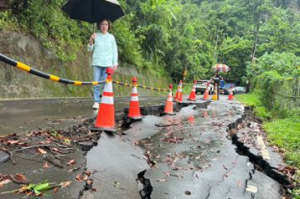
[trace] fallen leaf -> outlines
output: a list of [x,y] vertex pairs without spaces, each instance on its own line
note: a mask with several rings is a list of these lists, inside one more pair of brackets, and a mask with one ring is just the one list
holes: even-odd
[[91,172],[87,170],[83,173],[89,176],[91,175]]
[[68,138],[64,139],[64,143],[68,145],[72,144],[71,143],[70,139],[66,139]]
[[49,168],[48,163],[49,162],[45,162],[45,164],[43,166],[44,169],[48,169]]
[[165,175],[170,176],[170,172],[164,172]]
[[10,179],[6,179],[2,181],[0,181],[0,188],[1,188],[6,184],[10,183],[12,181]]
[[28,190],[28,186],[27,185],[23,185],[20,189],[17,190],[17,193],[23,193],[27,191]]
[[76,162],[74,159],[72,160],[70,160],[67,164],[70,166],[75,164]]
[[89,180],[88,179],[88,176],[86,175],[85,175],[82,180],[85,181]]
[[53,191],[55,192],[53,193],[57,193],[58,191],[58,187],[55,187]]
[[25,142],[19,142],[18,145],[21,146],[26,146],[29,145]]
[[197,160],[201,158],[201,157],[202,156],[198,156],[194,158]]
[[28,181],[28,179],[24,176],[26,175],[19,174],[15,174],[14,178],[19,181],[21,182]]
[[119,188],[120,186],[120,182],[114,181],[114,187],[115,187]]
[[53,147],[49,149],[53,152],[59,152],[59,150],[60,149]]
[[10,145],[14,145],[20,142],[18,141],[20,140],[11,140],[7,141],[7,144]]
[[70,185],[71,183],[71,181],[65,181],[67,182],[62,182],[58,185],[61,186],[63,188],[64,188]]
[[241,187],[242,185],[241,181],[239,179],[238,184],[238,186]]
[[51,141],[47,140],[49,141],[39,141],[38,144],[51,144],[53,142]]
[[83,181],[82,180],[82,178],[81,174],[77,174],[75,179],[79,182]]
[[[93,184],[93,179],[89,179],[85,182],[89,185]],[[120,186],[120,183],[117,185]]]
[[40,148],[36,148],[37,151],[42,154],[46,154],[48,153],[44,150]]
[[68,170],[68,172],[72,172],[80,169],[82,167],[81,166]]

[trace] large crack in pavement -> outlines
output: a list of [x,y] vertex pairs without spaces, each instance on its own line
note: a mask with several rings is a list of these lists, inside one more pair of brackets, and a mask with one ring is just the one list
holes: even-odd
[[[146,198],[148,188],[153,186],[152,198],[166,199],[205,198],[221,199],[226,198],[238,199],[263,198],[280,198],[279,191],[291,186],[290,181],[284,174],[279,172],[277,166],[282,160],[274,161],[274,159],[265,160],[266,147],[255,147],[262,141],[253,142],[260,134],[255,126],[247,117],[248,113],[238,102],[219,101],[214,102],[206,101],[175,104],[176,116],[163,116],[163,105],[156,106],[142,107],[141,112],[145,116],[142,121],[134,122],[127,118],[128,109],[116,113],[117,134],[109,134],[89,131],[93,124],[95,118],[88,119],[63,131],[64,136],[72,138],[72,143],[80,147],[83,152],[80,159],[81,169],[68,177],[75,179],[81,183],[74,183],[77,188],[71,190],[77,190],[81,186],[77,197],[82,199],[121,198],[135,199]],[[142,171],[143,179],[139,176]],[[269,152],[271,157],[275,156]],[[263,152],[261,148],[265,148]]]
[[[131,165],[139,165],[134,170],[135,175],[128,175],[120,171],[116,168],[117,171],[115,173],[121,172],[126,178],[114,182],[117,186],[114,184],[112,192],[115,193],[108,195],[102,194],[101,198],[111,198],[118,197],[118,192],[125,189],[121,186],[129,181],[133,183],[138,179],[138,173],[146,169],[150,169],[147,163],[143,157],[143,151],[137,146],[134,151],[131,151],[132,145],[132,140],[125,136],[123,136],[126,131],[136,122],[131,120],[127,117],[128,109],[124,109],[124,112],[120,112],[116,113],[116,122],[119,129],[116,136],[112,139],[109,138],[108,134],[102,134],[97,146],[91,149],[87,154],[88,163],[85,169],[93,170],[96,163],[93,163],[93,159],[96,159],[96,154],[103,157],[103,155],[106,157],[105,153],[114,156],[122,156],[123,151],[125,156],[130,152],[130,158],[125,160],[127,165],[122,164],[123,167],[135,167]],[[160,106],[141,107],[141,112],[143,116],[150,115],[153,117],[159,117],[164,115],[164,108],[161,104]],[[191,104],[194,104],[200,108],[206,108],[210,102],[208,100],[207,102],[197,103],[199,104],[192,103],[188,103],[174,104],[174,111],[180,111],[182,107],[185,107]],[[79,198],[89,198],[93,197],[90,191],[92,189],[83,189],[80,193]],[[147,189],[147,185],[143,187],[138,188],[134,191],[133,189],[126,197],[129,198],[133,198],[137,197],[135,193],[141,193],[140,190]],[[117,140],[115,144],[118,147],[122,148],[120,152],[112,150],[108,151],[105,150],[111,146],[107,146],[108,142],[114,143],[114,140]],[[94,180],[94,186],[103,187],[101,180]],[[105,178],[111,179],[112,176],[114,176],[114,172],[106,175],[105,174]],[[94,173],[93,177],[97,178],[97,173],[92,172]],[[105,165],[109,167],[110,163],[106,162]],[[95,155],[95,158],[91,158]],[[97,152],[93,151],[97,150]]]
[[[96,154],[102,159],[109,158],[107,154],[112,155],[114,160],[118,156],[119,161],[114,162],[121,164],[119,167],[105,162],[102,166],[105,171],[95,178],[103,178],[103,180],[94,181],[96,187],[100,187],[100,194],[85,191],[80,198],[86,199],[93,198],[121,198],[142,198],[138,193],[144,188],[133,184],[136,180],[138,173],[147,170],[145,176],[150,184],[154,189],[153,198],[181,198],[198,196],[202,198],[255,198],[280,198],[280,186],[286,187],[290,185],[285,176],[274,171],[275,166],[271,166],[258,155],[252,154],[238,138],[239,125],[245,123],[246,112],[233,102],[225,105],[219,102],[215,102],[212,108],[198,110],[192,113],[185,113],[183,108],[179,113],[179,117],[166,116],[161,119],[161,107],[151,107],[144,109],[144,114],[150,113],[158,116],[146,116],[142,122],[133,123],[126,118],[126,111],[118,116],[123,119],[122,134],[112,139],[101,137],[99,144],[101,149]],[[106,150],[112,146],[106,142],[112,142],[116,147],[122,146],[119,151],[114,152]],[[281,184],[277,184],[264,176],[269,176]],[[237,128],[235,135],[230,133]],[[110,167],[115,169],[112,171],[108,171]],[[104,183],[104,179],[111,182]],[[131,151],[134,144],[134,152]],[[87,165],[87,169],[93,168]],[[118,142],[113,142],[117,138]],[[272,187],[273,191],[269,191]]]
[[[255,174],[261,175],[260,171],[277,182],[281,185],[280,191],[282,195],[286,195],[287,189],[293,187],[293,180],[286,176],[283,172],[279,171],[279,167],[283,165],[282,158],[278,153],[275,153],[270,150],[265,150],[266,155],[261,151],[263,150],[256,139],[259,137],[264,136],[266,141],[267,139],[265,133],[260,129],[262,129],[257,122],[257,119],[253,117],[253,112],[250,108],[246,108],[246,110],[242,117],[238,119],[234,122],[228,125],[228,129],[229,135],[232,140],[232,144],[236,146],[236,152],[240,155],[248,157],[250,161],[255,167],[249,173],[249,178],[246,183],[246,190],[249,190],[253,192],[252,195],[254,199],[256,191],[258,186],[254,186],[253,183]],[[256,183],[261,185],[264,183],[258,183],[260,179],[256,179]],[[273,153],[271,161],[269,153]],[[256,126],[256,128],[253,132],[253,126]],[[251,139],[248,138],[252,135]]]

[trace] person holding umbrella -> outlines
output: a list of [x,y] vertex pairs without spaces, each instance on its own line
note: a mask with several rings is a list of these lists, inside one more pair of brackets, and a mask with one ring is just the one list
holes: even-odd
[[[93,58],[92,62],[94,77],[94,81],[104,81],[106,78],[106,74],[105,72],[108,67],[112,67],[115,71],[118,65],[118,52],[116,43],[115,39],[113,35],[109,33],[111,26],[111,22],[115,21],[125,15],[121,7],[120,3],[116,0],[68,0],[64,6],[63,4],[62,10],[72,19],[79,20],[92,23],[97,23],[97,27],[100,31],[91,35],[88,46],[88,50],[93,52]],[[100,95],[103,91],[100,90],[101,86],[104,87],[104,84],[100,86],[95,86],[93,94],[94,96],[94,102],[93,109],[99,109]]]
[[[118,53],[117,46],[115,38],[109,31],[111,28],[111,23],[108,19],[104,19],[97,24],[98,29],[99,27],[99,32],[92,34],[89,40],[88,47],[88,51],[93,52],[92,61],[93,73],[94,81],[105,81],[106,77],[106,69],[109,67],[113,68],[114,72],[117,68],[118,64]],[[102,94],[105,82],[101,85],[94,86],[93,91],[94,100],[93,109],[99,109],[100,98]]]
[[217,86],[217,98],[219,101],[220,91],[220,83],[223,78],[219,73],[219,71],[216,71],[215,75],[212,77],[212,81],[214,86]]
[[219,101],[220,91],[220,85],[221,83],[225,83],[223,77],[218,73],[222,72],[225,73],[229,71],[230,69],[227,65],[223,64],[217,64],[211,69],[216,72],[215,73],[215,74],[212,78],[212,79],[214,86],[217,86],[217,98]]

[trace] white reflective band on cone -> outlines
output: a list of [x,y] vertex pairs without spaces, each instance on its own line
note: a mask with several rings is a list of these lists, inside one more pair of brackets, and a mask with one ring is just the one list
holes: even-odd
[[137,89],[138,88],[134,87],[132,89],[132,94],[136,94],[137,93]]
[[138,96],[131,96],[131,101],[139,101]]
[[102,104],[114,104],[114,102],[113,97],[106,96],[102,96],[101,103]]
[[[113,96],[107,96],[103,95],[101,100],[101,104],[114,104],[114,101]],[[103,93],[107,92],[108,93],[113,93],[112,86],[112,82],[108,82],[107,84],[106,82]]]
[[112,87],[112,82],[107,82],[109,83],[106,83],[104,88],[104,92],[111,92],[112,94],[113,90]]

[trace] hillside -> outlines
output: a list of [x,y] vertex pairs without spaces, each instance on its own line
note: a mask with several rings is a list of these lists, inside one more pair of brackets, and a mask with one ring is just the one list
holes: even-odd
[[[214,75],[210,68],[217,63],[225,63],[232,69],[228,74],[224,74],[225,79],[230,79],[242,85],[254,76],[253,69],[255,63],[259,63],[263,56],[274,57],[273,53],[285,54],[284,59],[298,59],[300,54],[300,28],[299,1],[293,0],[254,0],[242,2],[235,0],[216,1],[200,0],[151,0],[131,1],[119,0],[126,15],[114,23],[112,31],[116,38],[118,45],[121,65],[130,65],[138,73],[145,71],[156,79],[163,79],[167,77],[165,86],[169,82],[177,83],[182,77],[183,72],[186,68],[188,72],[186,80],[191,83],[194,79],[206,79]],[[61,9],[66,0],[20,0],[16,1],[8,0],[0,0],[0,30],[2,35],[7,35],[11,41],[11,35],[4,32],[14,32],[25,37],[33,38],[48,52],[58,59],[56,68],[49,59],[43,59],[43,63],[28,58],[36,53],[22,51],[18,47],[7,54],[21,61],[43,67],[59,76],[70,75],[63,78],[90,79],[90,75],[85,75],[89,57],[86,51],[87,41],[94,29],[93,24],[70,19]],[[1,53],[5,53],[7,46],[1,45]],[[0,39],[2,43],[7,45],[6,36]],[[286,67],[295,68],[294,63]],[[17,42],[8,45],[18,46]],[[87,93],[88,88],[82,93]],[[295,77],[294,73],[289,75]]]

